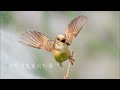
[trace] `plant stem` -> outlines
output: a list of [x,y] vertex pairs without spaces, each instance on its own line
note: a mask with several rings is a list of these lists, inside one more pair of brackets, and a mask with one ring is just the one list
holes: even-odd
[[74,64],[70,61],[73,60],[74,62],[73,56],[74,52],[73,50],[71,58],[68,59],[70,59],[68,67],[67,72],[64,77],[64,79],[68,79],[68,76],[71,64]]
[[70,70],[71,63],[70,61],[68,67],[67,72],[64,77],[64,79],[68,79],[69,70]]

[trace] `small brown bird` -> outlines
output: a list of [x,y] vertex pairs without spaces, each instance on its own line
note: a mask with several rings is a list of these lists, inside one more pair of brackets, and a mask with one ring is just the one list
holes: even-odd
[[19,41],[22,43],[28,46],[36,48],[45,50],[49,52],[53,52],[55,60],[59,63],[62,68],[62,62],[67,60],[68,58],[70,61],[72,65],[74,60],[72,57],[72,53],[71,55],[69,48],[68,47],[72,42],[73,40],[79,33],[83,28],[85,25],[87,21],[87,17],[85,16],[80,16],[76,18],[72,21],[71,22],[68,26],[68,27],[64,34],[60,35],[59,35],[54,39],[56,40],[52,40],[50,39],[42,33],[37,31],[30,31],[22,35],[22,41]]

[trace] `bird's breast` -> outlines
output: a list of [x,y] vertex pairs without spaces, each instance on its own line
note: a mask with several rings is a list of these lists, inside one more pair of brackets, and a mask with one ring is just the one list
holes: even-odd
[[68,48],[67,48],[63,50],[54,50],[53,54],[54,52],[54,57],[57,62],[62,63],[62,62],[67,60],[69,58],[70,54],[70,52]]

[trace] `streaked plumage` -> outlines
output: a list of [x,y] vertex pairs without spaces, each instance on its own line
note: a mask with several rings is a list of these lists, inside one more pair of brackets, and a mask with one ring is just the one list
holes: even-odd
[[61,65],[63,61],[65,61],[71,57],[71,54],[69,49],[68,46],[69,45],[71,44],[73,40],[79,33],[85,25],[87,21],[87,17],[85,16],[80,16],[76,18],[69,24],[67,29],[63,35],[58,35],[55,40],[52,40],[50,39],[42,33],[37,31],[32,31],[26,32],[26,33],[22,35],[21,39],[23,40],[21,41],[20,42],[28,46],[36,48],[45,50],[49,52],[53,52],[55,60]]
[[20,42],[31,47],[32,47],[40,49],[46,50],[50,52],[54,49],[53,48],[54,41],[49,39],[49,38],[42,33],[41,33],[37,31],[32,31],[28,32],[22,35],[21,39],[23,40],[21,41]]
[[67,31],[66,29],[64,36],[65,34],[66,42],[69,46],[71,42],[72,44],[72,41],[79,33],[85,25],[87,21],[87,17],[85,16],[80,16],[76,18],[68,25]]

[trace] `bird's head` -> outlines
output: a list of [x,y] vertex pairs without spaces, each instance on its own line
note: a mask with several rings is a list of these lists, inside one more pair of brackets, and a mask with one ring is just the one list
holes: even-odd
[[67,46],[67,44],[66,44],[64,35],[58,35],[55,39],[55,45],[56,43],[55,47],[59,49],[65,49]]

